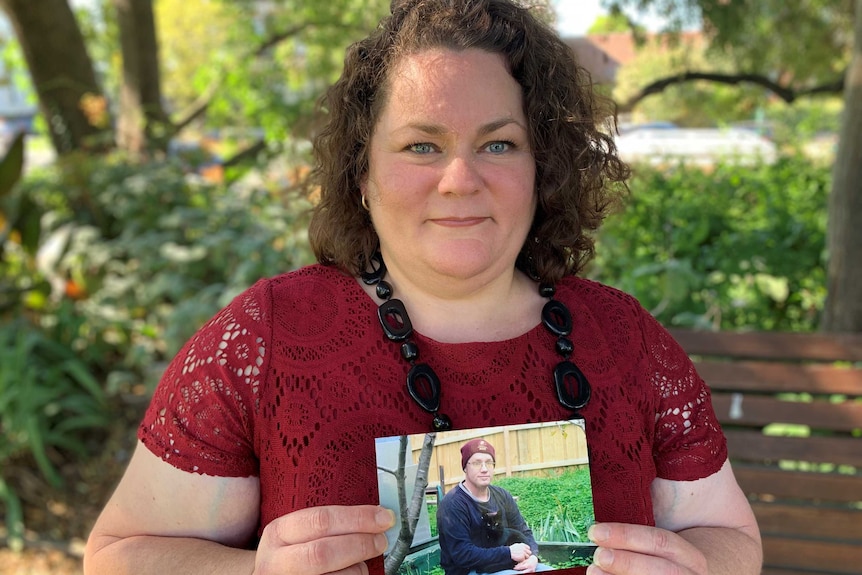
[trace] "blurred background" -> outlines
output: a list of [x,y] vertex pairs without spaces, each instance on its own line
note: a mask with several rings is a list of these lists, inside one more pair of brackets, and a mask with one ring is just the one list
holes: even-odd
[[[385,0],[0,0],[0,431],[0,572],[79,574],[83,540],[128,459],[138,421],[164,365],[199,326],[252,282],[313,261],[306,239],[307,209],[315,198],[301,191],[308,171],[315,99],[339,73],[345,47],[371,30],[390,7]],[[589,276],[634,294],[665,325],[717,330],[824,331],[862,332],[860,230],[851,222],[862,219],[862,86],[848,70],[862,68],[862,0],[762,0],[754,3],[713,0],[537,0],[530,3],[559,32],[602,93],[617,103],[618,126],[608,123],[623,157],[634,166],[629,201],[601,230]]]

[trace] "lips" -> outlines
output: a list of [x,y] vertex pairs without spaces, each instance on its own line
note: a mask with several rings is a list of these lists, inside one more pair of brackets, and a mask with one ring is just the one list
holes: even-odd
[[445,218],[434,218],[429,221],[439,225],[451,227],[467,227],[480,224],[489,219],[485,217],[447,217]]

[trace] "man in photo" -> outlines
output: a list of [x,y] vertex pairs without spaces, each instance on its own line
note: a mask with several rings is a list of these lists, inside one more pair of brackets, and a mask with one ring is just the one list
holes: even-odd
[[440,503],[437,512],[437,524],[441,554],[441,565],[447,575],[511,575],[553,570],[548,566],[538,562],[538,546],[530,529],[523,518],[512,495],[503,488],[491,485],[495,466],[495,448],[484,439],[478,438],[467,442],[461,448],[461,462],[466,478],[447,493]]

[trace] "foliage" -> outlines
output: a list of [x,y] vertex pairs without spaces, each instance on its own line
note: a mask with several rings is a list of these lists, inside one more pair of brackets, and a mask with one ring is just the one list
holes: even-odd
[[277,149],[291,136],[299,136],[309,129],[307,122],[314,100],[340,71],[345,47],[371,30],[388,8],[388,1],[337,0],[320,4],[311,0],[281,0],[261,5],[242,0],[162,0],[155,9],[163,58],[163,86],[176,120],[204,98],[210,100],[202,126],[206,131],[229,129],[263,130],[270,146]]
[[[518,506],[524,519],[533,531],[537,540],[559,540],[573,542],[587,542],[586,534],[590,525],[594,523],[592,492],[588,467],[583,467],[551,477],[513,477],[495,478],[494,484],[507,490],[518,499]],[[553,539],[553,537],[565,537],[565,539]]]
[[725,0],[602,0],[605,7],[613,9],[634,9],[642,12],[649,10],[667,19],[670,29],[679,30],[697,24],[712,38],[711,45],[718,52],[728,54],[739,70],[762,73],[775,77],[781,76],[798,88],[814,82],[834,81],[848,63],[852,42],[852,17],[854,0],[803,0],[792,2],[781,0],[760,0],[756,2],[729,2]]
[[576,513],[558,504],[558,509],[553,512],[549,512],[543,521],[532,528],[535,538],[540,541],[569,542],[587,542],[586,529],[590,528],[588,523],[584,528],[582,513]]
[[[613,14],[601,15],[595,20],[588,30],[588,35],[599,34],[621,33],[630,32],[632,28],[628,19],[623,13],[618,12]],[[638,28],[639,32],[643,32],[642,28]]]
[[636,165],[629,201],[622,212],[611,217],[598,235],[597,257],[588,275],[634,295],[665,324],[731,329],[751,328],[787,331],[814,331],[825,295],[824,247],[826,222],[826,199],[830,183],[829,167],[814,165],[798,156],[784,158],[774,164],[751,167],[719,165],[710,173],[680,164],[663,170]]
[[789,150],[797,150],[804,149],[805,144],[822,135],[833,135],[837,138],[840,129],[843,104],[839,97],[799,101],[790,106],[780,102],[770,102],[764,109],[764,122],[768,127],[771,139],[778,145]]
[[[703,127],[714,126],[719,118],[724,123],[747,120],[753,117],[755,111],[766,103],[767,95],[763,89],[748,85],[732,86],[700,81],[672,85],[660,93],[639,102],[635,110],[635,115],[652,120],[664,120],[688,127]],[[617,102],[627,102],[647,85],[662,78],[692,70],[709,70],[714,72],[735,73],[738,69],[734,61],[728,56],[709,52],[708,46],[701,37],[693,36],[675,37],[654,37],[646,40],[639,46],[635,59],[619,70],[613,95]]]
[[45,225],[35,266],[18,266],[19,284],[33,286],[21,298],[22,308],[46,318],[57,318],[58,302],[69,305],[70,346],[107,382],[108,391],[115,393],[157,376],[163,361],[171,357],[191,334],[229,300],[259,278],[294,268],[310,259],[302,221],[306,203],[284,192],[286,181],[269,184],[242,180],[232,185],[208,183],[181,163],[173,160],[137,165],[117,155],[104,158],[81,157],[62,163],[48,171],[27,179],[21,188],[43,209]]
[[108,422],[106,406],[100,385],[73,351],[57,341],[58,333],[40,329],[20,318],[0,327],[0,501],[5,504],[7,528],[14,546],[21,547],[23,531],[23,520],[20,503],[10,483],[8,472],[12,460],[26,456],[32,457],[44,477],[56,488],[62,480],[50,458],[52,450],[59,449],[83,456],[86,452],[85,437],[88,431],[105,427]]
[[[4,245],[8,239],[12,239],[24,249],[32,253],[35,249],[40,231],[40,225],[39,215],[25,196],[18,193],[17,186],[22,174],[24,159],[24,135],[19,133],[15,138],[0,161],[0,264],[4,258]],[[3,300],[0,298],[0,312],[3,308]]]

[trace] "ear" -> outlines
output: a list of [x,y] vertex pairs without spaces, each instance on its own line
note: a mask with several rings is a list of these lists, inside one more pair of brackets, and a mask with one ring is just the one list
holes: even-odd
[[359,188],[362,195],[366,195],[367,191],[368,183],[368,173],[366,172],[360,176],[359,181]]

